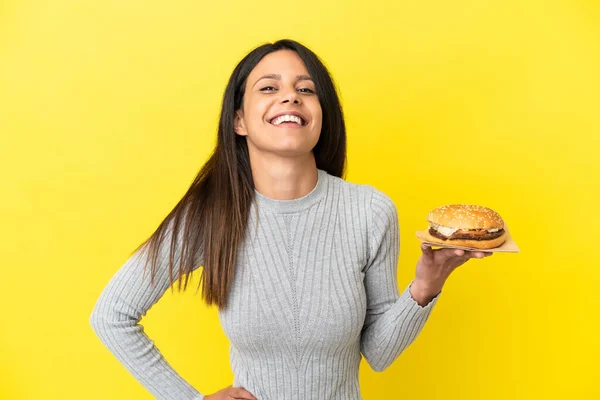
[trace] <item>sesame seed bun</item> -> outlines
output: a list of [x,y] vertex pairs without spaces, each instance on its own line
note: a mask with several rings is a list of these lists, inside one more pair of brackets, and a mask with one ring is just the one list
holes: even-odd
[[490,208],[476,205],[462,204],[443,205],[429,212],[427,219],[429,222],[438,225],[450,228],[465,229],[504,229],[504,222],[500,215]]
[[431,228],[426,232],[427,240],[434,243],[481,249],[490,249],[500,246],[506,241],[507,235],[504,229],[504,222],[500,215],[490,208],[476,205],[462,204],[452,204],[439,207],[430,211],[427,218]]

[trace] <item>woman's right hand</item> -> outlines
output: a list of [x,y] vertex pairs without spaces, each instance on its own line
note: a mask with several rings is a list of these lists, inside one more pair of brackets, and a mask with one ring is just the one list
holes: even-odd
[[235,387],[229,386],[213,394],[204,396],[204,400],[229,400],[234,399],[255,400],[259,400],[250,393],[250,392],[245,389],[241,387]]

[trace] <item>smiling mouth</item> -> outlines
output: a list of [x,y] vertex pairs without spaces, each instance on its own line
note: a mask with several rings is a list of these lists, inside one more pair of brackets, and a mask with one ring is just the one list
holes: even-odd
[[307,122],[302,118],[298,116],[294,115],[285,115],[283,116],[276,117],[267,122],[275,126],[295,126],[299,127],[307,125]]

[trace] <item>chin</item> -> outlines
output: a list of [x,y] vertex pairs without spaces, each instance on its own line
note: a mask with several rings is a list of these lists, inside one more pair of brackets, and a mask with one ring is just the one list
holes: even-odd
[[251,140],[249,136],[247,139],[249,153],[262,154],[267,154],[276,155],[284,157],[299,157],[312,155],[312,151],[318,141],[319,137],[318,136],[310,140],[306,137],[280,137],[276,138],[270,137],[269,138],[261,137],[262,140]]
[[308,154],[312,153],[313,148],[316,146],[317,141],[311,140],[312,141],[300,140],[282,140],[275,146],[271,146],[271,151],[275,153],[288,155],[289,156],[299,156]]

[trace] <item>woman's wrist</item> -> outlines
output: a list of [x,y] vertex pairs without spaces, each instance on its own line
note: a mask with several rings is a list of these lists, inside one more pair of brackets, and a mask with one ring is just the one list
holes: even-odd
[[433,299],[441,290],[441,288],[438,288],[431,285],[415,279],[411,284],[409,290],[412,297],[417,303],[423,307],[430,303]]

